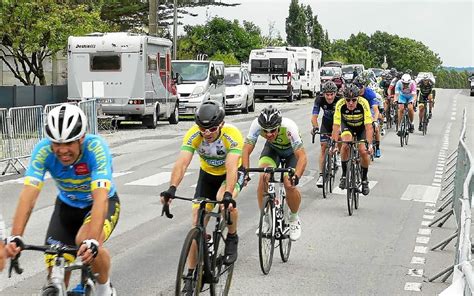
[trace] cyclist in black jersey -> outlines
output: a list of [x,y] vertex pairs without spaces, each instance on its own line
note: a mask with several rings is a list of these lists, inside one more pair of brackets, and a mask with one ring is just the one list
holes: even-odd
[[430,104],[430,108],[428,118],[431,119],[432,115],[433,101],[433,97],[432,92],[434,85],[433,81],[430,78],[426,73],[418,84],[420,94],[418,102],[419,108],[419,131],[423,130],[422,129],[422,119],[424,115],[425,109],[425,104],[428,103]]
[[[311,120],[312,127],[311,134],[314,136],[317,132],[321,132],[320,138],[321,148],[319,162],[319,168],[320,170],[319,177],[316,183],[317,187],[323,187],[323,179],[322,174],[324,158],[325,153],[330,136],[324,134],[328,133],[332,133],[333,121],[336,103],[341,97],[337,95],[337,87],[335,83],[330,80],[323,85],[322,90],[322,95],[318,96],[315,100]],[[318,120],[320,109],[324,110],[323,111],[323,116],[321,124],[321,128],[319,127]]]

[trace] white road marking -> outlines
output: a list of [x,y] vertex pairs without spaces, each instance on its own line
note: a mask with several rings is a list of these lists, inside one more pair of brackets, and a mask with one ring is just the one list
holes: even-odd
[[404,290],[409,291],[415,291],[420,292],[422,288],[422,284],[421,283],[411,282],[406,282],[404,289]]
[[[333,188],[333,192],[331,193],[335,194],[346,195],[346,189],[342,190],[338,187],[339,185],[339,181],[336,181],[335,187]],[[377,183],[377,181],[369,181],[369,187],[372,191],[372,189]]]
[[420,236],[416,238],[416,243],[424,244],[428,244],[428,243],[430,239],[430,237],[422,236]]
[[[158,186],[165,183],[169,182],[171,176],[171,172],[162,172],[143,178],[127,183],[124,185],[141,186]],[[190,172],[186,172],[184,176],[191,174]]]
[[431,222],[432,221],[427,221],[423,220],[421,223],[422,226],[428,226]]
[[425,264],[426,262],[426,258],[422,257],[413,256],[411,260],[411,264]]
[[428,251],[428,247],[422,246],[415,246],[414,251],[414,253],[426,254]]
[[415,277],[422,277],[424,272],[424,270],[422,269],[408,269],[407,275]]
[[432,186],[439,187],[441,186],[441,184],[437,182],[433,182],[432,185]]
[[431,229],[427,228],[421,228],[418,230],[418,234],[421,235],[429,235],[427,236],[431,235]]
[[434,215],[423,215],[423,219],[432,220],[434,219]]
[[425,206],[430,207],[434,207],[437,205],[434,203],[426,203]]
[[435,203],[437,200],[439,195],[440,189],[439,187],[430,186],[424,185],[417,185],[409,184],[407,188],[403,194],[401,198],[403,200],[411,200],[421,202],[428,202]]
[[425,209],[424,212],[428,214],[435,214],[436,210],[432,209]]

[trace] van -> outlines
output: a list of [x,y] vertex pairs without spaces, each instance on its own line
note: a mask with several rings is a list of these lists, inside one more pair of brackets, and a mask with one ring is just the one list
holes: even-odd
[[298,60],[298,64],[297,68],[299,72],[300,76],[301,84],[301,88],[302,92],[307,94],[312,98],[316,93],[320,91],[321,86],[320,79],[321,57],[321,50],[310,47],[288,47],[288,50],[295,50],[297,54]]
[[301,99],[301,86],[300,75],[298,71],[298,58],[295,50],[290,51],[283,47],[270,47],[266,48],[250,50],[249,63],[251,78],[254,84],[254,95],[256,99],[258,98],[263,100],[265,96],[284,97],[291,103],[294,99]]
[[229,110],[239,110],[245,114],[249,112],[253,112],[255,110],[254,93],[254,88],[250,76],[247,65],[236,66],[225,67],[225,76],[224,80],[226,87],[226,103],[225,107],[226,111]]
[[208,100],[214,100],[220,102],[225,109],[225,95],[224,72],[224,63],[221,61],[199,60],[172,60],[173,75],[178,79],[177,89],[179,100],[179,115],[194,115],[197,108],[204,102]]
[[95,33],[85,36],[69,36],[68,41],[68,100],[77,101],[97,98],[103,113],[116,116],[118,122],[122,120],[139,120],[149,128],[155,128],[158,120],[167,120],[172,124],[178,124],[178,98],[175,85],[171,75],[171,41],[167,39],[130,33],[120,32],[116,33]]

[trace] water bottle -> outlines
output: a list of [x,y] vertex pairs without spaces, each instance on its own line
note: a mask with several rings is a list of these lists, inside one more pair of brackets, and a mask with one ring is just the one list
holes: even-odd
[[207,244],[208,248],[209,256],[212,256],[214,253],[214,247],[213,236],[211,234],[207,234],[206,236],[207,240]]

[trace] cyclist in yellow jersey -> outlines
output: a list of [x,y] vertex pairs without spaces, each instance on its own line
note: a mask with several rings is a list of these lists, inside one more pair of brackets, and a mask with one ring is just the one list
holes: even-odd
[[[336,106],[336,110],[334,115],[333,126],[332,139],[337,142],[340,130],[342,141],[352,141],[355,134],[356,140],[366,139],[368,146],[368,150],[364,143],[359,144],[358,150],[360,154],[361,160],[362,186],[362,194],[366,195],[369,194],[369,184],[367,179],[368,169],[370,163],[370,159],[369,155],[373,153],[372,143],[373,139],[372,118],[369,103],[364,98],[359,96],[359,88],[353,84],[349,84],[344,91],[344,99],[339,100]],[[341,152],[342,174],[339,187],[342,189],[346,189],[346,171],[349,155],[349,145],[343,144]]]
[[[200,157],[200,170],[194,198],[207,198],[213,200],[224,200],[225,206],[229,208],[233,224],[228,226],[228,232],[225,249],[225,264],[233,264],[237,258],[237,250],[238,242],[237,227],[238,213],[234,199],[238,194],[244,182],[244,172],[239,169],[242,163],[241,156],[243,144],[243,138],[241,132],[234,126],[224,122],[225,112],[218,102],[210,100],[203,103],[197,111],[195,115],[196,124],[188,130],[183,140],[181,151],[172,171],[169,189],[161,193],[161,202],[165,203],[167,198],[171,202],[178,186],[181,182],[196,150]],[[193,225],[197,224],[197,217],[198,207],[193,207]],[[196,258],[192,258],[189,266],[195,266]]]

